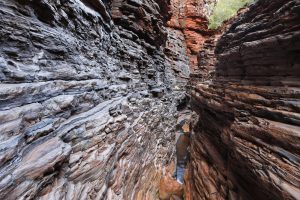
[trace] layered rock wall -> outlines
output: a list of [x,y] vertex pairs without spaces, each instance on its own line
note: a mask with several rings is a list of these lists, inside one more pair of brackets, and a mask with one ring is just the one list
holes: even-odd
[[176,37],[180,38],[183,37],[184,39],[183,45],[186,47],[186,53],[188,57],[188,62],[192,73],[197,67],[199,62],[197,54],[203,49],[203,45],[206,40],[215,32],[208,29],[208,18],[212,11],[213,6],[218,0],[201,0],[197,1],[191,0],[170,0],[170,9],[172,13],[171,17],[167,24],[168,29],[177,30],[176,34],[179,35]]
[[187,79],[179,77],[177,67],[187,76],[189,70],[170,62],[172,55],[165,50],[166,41],[169,41],[165,24],[169,17],[168,2],[158,0],[124,1],[114,0],[110,1],[92,0],[42,0],[34,1],[12,0],[2,0],[0,4],[0,150],[0,199],[157,199],[157,185],[165,166],[171,161],[175,142],[174,128],[177,114],[177,105],[184,97],[184,89]]
[[[300,199],[300,193],[300,157],[299,153],[300,131],[299,117],[300,109],[299,104],[300,62],[299,58],[300,48],[300,15],[299,10],[300,2],[296,0],[284,1],[262,0],[250,7],[248,11],[236,19],[230,28],[226,31],[218,42],[215,50],[217,61],[215,68],[212,72],[216,76],[202,76],[198,79],[194,77],[191,92],[193,109],[199,113],[199,120],[192,140],[191,153],[191,165],[190,169],[193,186],[192,192],[195,199]],[[208,69],[214,59],[210,51],[205,51],[203,57],[209,62],[204,62],[203,69]]]
[[[190,75],[192,107],[200,115],[191,142],[191,157],[185,195],[187,199],[299,199],[299,141],[299,115],[300,51],[299,0],[261,0],[238,18],[221,38],[219,33],[207,29],[207,17],[215,0],[192,1],[132,0],[1,0],[0,6],[0,199],[158,199],[158,185],[162,176],[174,166],[175,124],[178,112],[186,106],[185,88]],[[182,195],[182,187],[177,183],[178,189]],[[173,182],[166,181],[169,187]]]

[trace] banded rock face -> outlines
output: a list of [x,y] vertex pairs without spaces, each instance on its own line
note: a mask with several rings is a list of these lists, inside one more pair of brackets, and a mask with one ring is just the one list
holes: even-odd
[[[299,10],[300,4],[299,0],[280,0],[276,1],[268,0],[261,0],[249,8],[247,12],[237,18],[229,29],[219,40],[215,51],[217,59],[215,67],[215,76],[196,80],[194,77],[191,91],[193,107],[199,114],[199,121],[192,140],[190,169],[193,186],[192,192],[195,199],[300,199],[300,193],[300,150],[299,145],[300,141],[299,104],[300,62],[299,58],[300,46],[300,15]],[[213,55],[205,54],[207,60],[211,62],[204,62],[203,68],[208,69],[213,61]]]
[[[261,0],[236,20],[219,41],[219,33],[207,30],[207,17],[211,11],[209,5],[216,0],[202,1],[122,0],[1,0],[0,8],[0,199],[158,199],[158,185],[164,172],[170,176],[175,144],[175,123],[178,112],[186,104],[185,89],[191,70],[191,87],[192,105],[199,115],[199,121],[192,139],[190,168],[187,176],[188,183],[185,187],[185,199],[299,199],[299,70],[299,0]],[[166,186],[166,196],[173,189]],[[182,195],[182,187],[173,187],[179,189]]]
[[192,73],[197,67],[199,61],[197,57],[198,53],[203,49],[203,45],[206,40],[215,32],[208,29],[208,18],[212,11],[213,6],[218,0],[201,0],[197,1],[191,0],[171,0],[170,4],[172,15],[170,19],[167,24],[169,28],[177,30],[178,38],[184,37],[184,41],[183,46],[185,46],[189,64]]
[[187,77],[190,70],[171,62],[171,54],[164,50],[168,36],[165,24],[169,17],[168,2],[157,0],[124,1],[76,0],[42,0],[34,1],[12,0],[2,0],[0,4],[0,136],[0,199],[156,199],[159,181],[165,166],[171,162],[175,140],[174,128],[177,114],[177,106],[185,97],[183,89],[188,79],[179,76],[176,69],[180,69]]

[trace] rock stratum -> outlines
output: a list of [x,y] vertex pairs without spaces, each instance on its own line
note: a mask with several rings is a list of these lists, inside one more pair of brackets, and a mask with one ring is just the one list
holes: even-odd
[[[243,199],[300,199],[300,135],[300,107],[299,103],[300,71],[300,0],[260,0],[217,31],[208,30],[208,17],[211,12],[211,5],[217,0],[172,0],[168,1],[154,0],[1,0],[0,6],[0,199],[110,199],[115,200],[144,199],[181,199],[183,192],[185,199],[226,199],[230,200]],[[190,94],[192,108],[198,115],[191,139],[190,160],[185,178],[185,186],[180,185],[171,177],[174,169],[176,136],[175,129],[177,118],[187,106],[186,90]],[[163,191],[158,195],[158,187]]]
[[[230,27],[218,41],[212,38],[204,43],[206,47],[202,53],[198,76],[193,75],[191,79],[191,92],[193,108],[199,113],[199,120],[192,140],[190,169],[193,195],[194,199],[256,199],[300,199],[300,117],[299,97],[300,81],[300,11],[300,2],[295,0],[276,0],[262,0],[251,6],[249,10],[235,19]],[[207,74],[200,70],[205,69]]]
[[[0,6],[0,133],[0,199],[155,199],[157,195],[157,188],[164,169],[171,161],[173,152],[177,107],[184,98],[184,88],[189,72],[188,66],[180,66],[170,62],[172,55],[164,52],[167,41],[173,39],[168,36],[165,25],[170,15],[167,1],[153,0],[134,1],[66,0],[40,0],[36,1],[10,0],[2,0]],[[180,77],[183,73],[185,78]]]
[[191,0],[170,0],[170,8],[172,13],[171,17],[167,23],[167,27],[175,32],[177,38],[184,38],[182,45],[186,49],[185,53],[188,59],[187,59],[189,67],[192,72],[198,67],[198,63],[199,61],[198,56],[199,52],[203,49],[203,43],[216,32],[208,29],[208,18],[212,11],[213,6],[218,0],[201,0],[197,1]]

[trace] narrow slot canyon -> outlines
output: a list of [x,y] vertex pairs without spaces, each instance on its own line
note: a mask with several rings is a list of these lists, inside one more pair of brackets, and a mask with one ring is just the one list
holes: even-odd
[[0,200],[23,200],[28,199],[50,200],[242,200],[300,200],[300,0],[257,0],[237,10],[235,15],[227,19],[217,28],[209,29],[211,17],[220,0],[0,0]]

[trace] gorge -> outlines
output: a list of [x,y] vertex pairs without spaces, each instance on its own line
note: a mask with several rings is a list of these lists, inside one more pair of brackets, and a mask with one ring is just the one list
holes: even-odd
[[[217,30],[208,30],[208,19],[216,0],[0,0],[0,199],[10,200],[19,199],[133,199],[150,200],[154,199],[237,200],[300,199],[300,0],[261,0],[239,11],[238,15],[226,22]],[[185,112],[191,113],[192,129],[190,136],[189,159],[186,171],[184,185],[178,184],[172,176],[175,169],[176,123]]]

